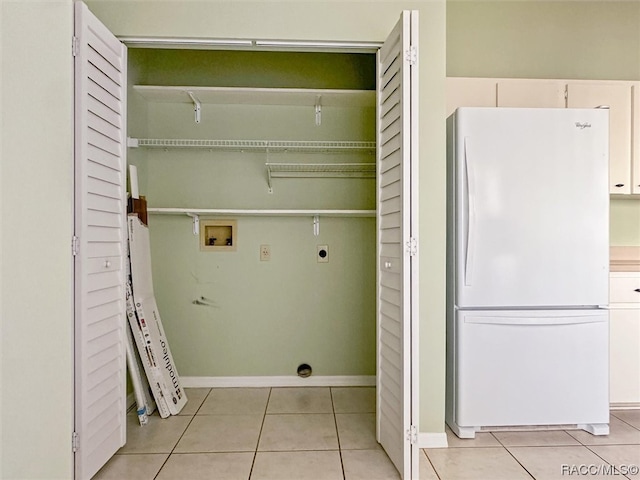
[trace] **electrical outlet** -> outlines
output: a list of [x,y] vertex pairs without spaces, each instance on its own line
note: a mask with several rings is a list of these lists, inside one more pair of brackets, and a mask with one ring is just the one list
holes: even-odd
[[329,254],[328,245],[318,245],[317,248],[317,262],[320,263],[328,263],[329,261]]
[[261,245],[260,248],[260,261],[270,261],[271,257],[270,245]]

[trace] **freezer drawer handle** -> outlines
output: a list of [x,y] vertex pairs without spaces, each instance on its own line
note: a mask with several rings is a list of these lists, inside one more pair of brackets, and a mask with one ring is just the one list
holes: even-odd
[[607,318],[600,315],[576,315],[574,316],[560,316],[538,317],[531,318],[510,316],[494,317],[473,316],[464,318],[464,324],[499,325],[525,327],[532,326],[552,326],[557,327],[569,325],[589,324],[606,322]]

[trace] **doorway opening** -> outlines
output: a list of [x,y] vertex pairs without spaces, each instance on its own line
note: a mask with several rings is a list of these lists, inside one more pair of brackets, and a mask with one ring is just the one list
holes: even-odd
[[[376,363],[376,147],[376,56],[372,53],[359,53],[129,48],[128,134],[139,147],[128,149],[128,164],[137,166],[140,192],[148,201],[155,292],[172,352],[185,386],[215,386],[218,378],[245,385],[248,377],[297,377],[296,367],[302,363],[313,365],[313,375],[305,380],[311,383],[333,381],[375,385]],[[233,220],[237,224],[232,252],[199,250],[192,228],[192,216],[167,214],[163,209],[197,210],[202,220]],[[318,249],[332,253],[319,260]]]

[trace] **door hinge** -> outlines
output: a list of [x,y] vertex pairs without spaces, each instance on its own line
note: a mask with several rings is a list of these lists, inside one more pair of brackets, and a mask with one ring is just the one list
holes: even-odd
[[79,239],[77,236],[73,235],[72,238],[72,245],[71,243],[72,251],[72,255],[75,256],[79,253]]
[[407,62],[408,62],[410,66],[414,66],[417,65],[418,56],[417,55],[417,47],[415,46],[411,46],[406,50],[405,54],[405,58]]
[[79,438],[77,432],[74,431],[72,434],[72,450],[74,453],[78,451],[79,447]]
[[417,444],[418,440],[417,429],[415,425],[411,425],[409,429],[406,432],[406,440],[410,442],[412,445]]
[[73,36],[72,39],[72,53],[73,57],[77,56],[78,52],[78,38],[77,36]]
[[412,237],[408,240],[406,244],[406,248],[407,254],[408,252],[410,256],[414,256],[417,255],[417,249],[418,247],[416,238]]

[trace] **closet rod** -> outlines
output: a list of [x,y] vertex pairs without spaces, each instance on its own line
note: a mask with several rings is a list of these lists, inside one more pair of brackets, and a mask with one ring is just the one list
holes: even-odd
[[216,50],[221,49],[229,50],[236,49],[253,49],[257,51],[263,50],[290,51],[350,52],[374,53],[383,46],[381,42],[316,41],[253,39],[206,38],[190,37],[165,37],[143,36],[117,36],[120,41],[131,47],[142,48],[202,49]]

